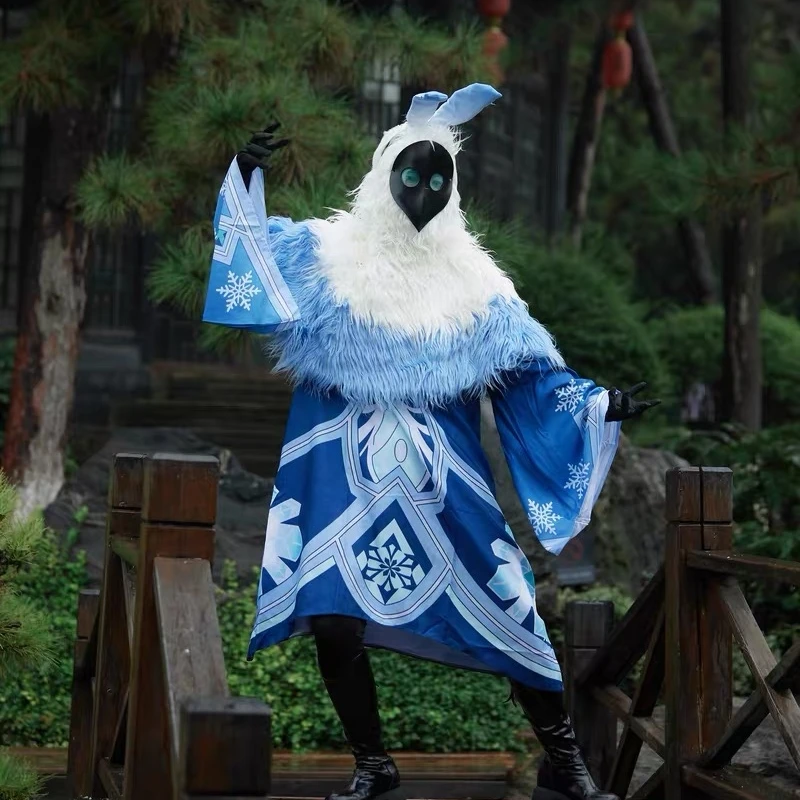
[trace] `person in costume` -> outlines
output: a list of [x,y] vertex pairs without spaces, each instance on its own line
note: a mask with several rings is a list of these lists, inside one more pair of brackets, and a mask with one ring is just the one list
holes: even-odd
[[275,125],[257,134],[232,162],[221,189],[214,219],[215,246],[203,320],[270,334],[278,369],[290,377],[295,387],[268,519],[255,619],[248,655],[296,635],[314,634],[321,674],[356,761],[352,783],[328,800],[387,800],[402,796],[399,774],[383,743],[376,691],[366,647],[381,647],[459,667],[505,676],[545,751],[535,796],[544,800],[614,800],[597,789],[584,764],[562,701],[561,672],[537,607],[533,573],[498,507],[488,463],[480,445],[480,401],[488,396],[514,484],[538,539],[554,556],[585,527],[616,452],[620,423],[656,403],[635,398],[643,383],[626,392],[604,389],[568,369],[551,336],[529,313],[510,280],[467,227],[460,205],[456,159],[460,146],[458,127],[501,96],[490,85],[474,84],[451,95],[431,91],[414,97],[403,123],[385,132],[349,210],[299,222],[266,215],[263,173],[272,152],[286,142],[274,140]]

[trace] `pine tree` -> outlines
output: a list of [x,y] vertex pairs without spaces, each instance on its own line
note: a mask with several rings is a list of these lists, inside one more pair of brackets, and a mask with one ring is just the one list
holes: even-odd
[[[62,483],[66,424],[71,408],[79,331],[86,301],[86,267],[92,232],[131,223],[158,234],[164,249],[152,273],[151,292],[155,301],[168,301],[194,316],[199,310],[209,262],[209,220],[220,178],[228,161],[256,129],[277,118],[292,143],[276,161],[270,210],[301,216],[329,205],[340,205],[368,163],[368,144],[354,115],[353,90],[376,63],[397,65],[406,81],[417,81],[446,90],[485,74],[478,28],[467,26],[448,33],[400,14],[371,19],[327,0],[154,0],[42,0],[23,36],[6,47],[0,58],[0,99],[6,110],[33,114],[31,129],[41,137],[42,197],[21,320],[3,457],[4,467],[20,489],[24,510],[47,504]],[[121,58],[139,58],[145,72],[145,106],[139,109],[129,151],[107,153],[108,109]],[[227,335],[218,345],[233,346],[243,337]]]
[[[17,512],[17,493],[0,472],[0,682],[11,673],[45,663],[52,659],[51,640],[45,616],[27,601],[14,593],[14,577],[17,571],[32,562],[44,531],[43,521],[39,513],[23,519]],[[26,800],[35,796],[41,787],[41,781],[33,770],[4,750],[0,750],[0,800]]]

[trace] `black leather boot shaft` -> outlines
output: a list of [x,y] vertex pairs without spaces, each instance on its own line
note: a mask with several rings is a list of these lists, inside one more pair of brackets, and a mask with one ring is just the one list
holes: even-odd
[[572,725],[563,703],[563,693],[537,690],[514,682],[512,686],[513,696],[522,708],[545,752],[545,757],[539,771],[537,786],[532,800],[615,800],[619,800],[618,796],[598,789],[584,762]]
[[393,761],[386,751],[383,742],[376,687],[367,652],[363,645],[364,622],[354,618],[329,616],[313,618],[312,624],[317,646],[319,666],[327,691],[343,727],[346,738],[355,756],[356,766],[352,780],[344,791],[330,795],[326,800],[397,800],[400,781],[399,774]]

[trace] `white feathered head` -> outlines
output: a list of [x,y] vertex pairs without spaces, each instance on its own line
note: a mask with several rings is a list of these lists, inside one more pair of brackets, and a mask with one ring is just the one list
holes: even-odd
[[372,158],[372,168],[356,191],[352,210],[353,216],[378,223],[381,229],[392,228],[395,234],[412,235],[426,231],[426,236],[435,234],[435,229],[457,222],[462,225],[455,158],[460,149],[458,126],[470,120],[485,107],[501,96],[494,88],[485,84],[473,84],[457,91],[451,96],[435,91],[418,94],[413,98],[404,122],[385,132]]

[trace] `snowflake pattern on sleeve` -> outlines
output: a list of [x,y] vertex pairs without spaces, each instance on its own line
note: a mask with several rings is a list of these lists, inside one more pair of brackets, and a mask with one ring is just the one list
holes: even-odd
[[554,390],[559,401],[556,406],[555,411],[560,412],[565,411],[574,414],[584,399],[587,388],[591,385],[589,382],[578,383],[573,377],[566,386],[559,387]]
[[582,498],[588,486],[590,478],[590,463],[581,460],[578,464],[568,464],[569,475],[569,479],[565,484],[563,488],[573,490],[577,493],[578,498]]
[[553,509],[553,505],[552,501],[545,503],[539,503],[530,499],[528,501],[528,518],[538,536],[549,534],[554,535],[556,532],[555,523],[561,519],[561,515],[555,513]]
[[234,308],[240,307],[247,311],[251,311],[251,302],[252,298],[261,293],[261,289],[256,286],[252,283],[252,270],[239,277],[232,271],[228,271],[228,276],[227,283],[216,289],[216,292],[221,295],[226,299],[226,312],[230,312]]

